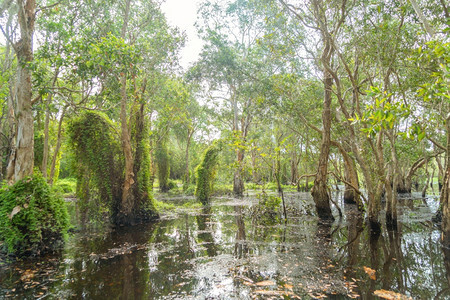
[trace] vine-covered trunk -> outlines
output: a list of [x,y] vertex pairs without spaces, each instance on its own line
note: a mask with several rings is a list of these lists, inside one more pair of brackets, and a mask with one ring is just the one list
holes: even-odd
[[[311,192],[316,208],[318,215],[321,219],[329,219],[334,220],[330,206],[330,200],[327,186],[328,160],[330,148],[331,113],[332,87],[333,80],[330,73],[326,70],[324,70],[324,88],[325,92],[323,104],[323,109],[322,116],[323,126],[322,139],[318,167],[314,182],[313,188]],[[328,43],[324,50],[323,58],[330,60],[332,50],[330,45]]]

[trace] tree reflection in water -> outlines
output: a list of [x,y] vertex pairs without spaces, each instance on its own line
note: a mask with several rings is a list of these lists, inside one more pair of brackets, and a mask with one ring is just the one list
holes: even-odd
[[[361,295],[361,299],[374,299],[373,292],[381,288],[421,299],[442,299],[450,297],[450,249],[440,247],[440,231],[420,220],[426,220],[436,206],[431,198],[426,207],[419,198],[413,206],[404,199],[401,208],[403,212],[397,231],[384,231],[374,239],[364,225],[364,220],[354,207],[345,205],[345,222],[330,224],[317,223],[317,219],[313,216],[303,214],[291,215],[287,224],[274,223],[269,225],[264,221],[253,218],[244,207],[233,202],[182,212],[152,225],[127,228],[119,228],[114,231],[97,233],[77,233],[69,238],[65,252],[59,257],[51,258],[53,263],[42,264],[38,267],[18,263],[6,270],[0,268],[0,298],[5,298],[6,291],[16,290],[12,298],[32,298],[44,287],[48,298],[75,299],[107,299],[220,298],[252,299],[252,291],[259,289],[271,290],[278,289],[291,291],[297,295],[307,297],[310,290],[331,297],[333,292],[344,298],[352,293]],[[25,289],[21,278],[25,272],[20,273],[16,269],[29,270],[35,274],[31,281],[41,283],[34,288]],[[272,281],[275,285],[267,287],[251,286],[260,281]],[[377,278],[371,279],[363,267],[374,269]],[[324,286],[328,286],[328,290],[323,292]],[[300,201],[292,196],[293,201]]]
[[197,235],[198,239],[204,246],[206,248],[207,254],[210,258],[217,255],[217,247],[212,233],[213,231],[213,227],[211,221],[211,207],[207,206],[208,207],[203,207],[201,214],[196,216],[197,223],[199,231]]
[[248,244],[247,246],[246,238],[245,223],[243,217],[242,210],[242,206],[234,206],[235,218],[235,220],[237,228],[235,240],[234,255],[235,257],[240,259],[244,257],[249,253]]

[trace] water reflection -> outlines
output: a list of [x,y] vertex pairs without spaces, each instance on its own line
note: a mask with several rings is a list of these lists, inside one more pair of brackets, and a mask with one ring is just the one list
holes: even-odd
[[240,259],[247,255],[249,253],[248,246],[246,240],[246,231],[245,224],[243,216],[243,210],[242,206],[234,206],[235,218],[236,225],[237,227],[235,241],[234,255],[235,257]]
[[[211,207],[195,210],[189,210],[151,225],[131,228],[120,228],[110,232],[84,235],[81,231],[70,237],[62,257],[52,257],[42,264],[20,262],[0,270],[0,299],[9,295],[19,298],[33,298],[41,292],[49,298],[72,299],[150,299],[173,298],[249,299],[262,296],[257,291],[302,298],[327,296],[346,298],[358,294],[364,299],[374,299],[373,291],[384,289],[423,299],[449,297],[450,250],[441,248],[439,241],[439,232],[423,223],[434,204],[433,199],[427,199],[429,207],[425,207],[420,200],[409,210],[408,205],[402,206],[403,216],[397,231],[384,231],[377,237],[372,237],[364,226],[364,221],[355,207],[346,205],[343,224],[321,224],[312,216],[292,213],[287,224],[275,222],[269,225],[264,221],[253,218],[249,211],[249,204],[219,203]],[[305,194],[293,194],[286,197],[297,204],[305,201]],[[375,270],[375,277],[371,278],[366,270]],[[32,274],[29,285],[25,274]],[[267,286],[257,286],[257,282],[266,282]]]
[[360,254],[359,248],[360,246],[360,237],[363,230],[363,218],[360,212],[355,205],[350,204],[346,204],[345,209],[347,224],[347,233],[348,231],[347,245],[348,257],[347,262],[346,275],[351,277],[355,277],[355,266],[359,260]]

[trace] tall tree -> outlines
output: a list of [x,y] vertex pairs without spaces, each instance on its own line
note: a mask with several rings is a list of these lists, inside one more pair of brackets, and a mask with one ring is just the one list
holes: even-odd
[[[34,161],[34,130],[32,108],[32,82],[30,64],[33,60],[33,36],[35,28],[36,8],[36,0],[17,0],[16,4],[17,6],[18,22],[20,34],[20,39],[12,44],[18,60],[17,80],[17,92],[15,100],[15,115],[17,120],[15,148],[11,151],[8,168],[7,175],[8,180],[18,181],[26,176],[31,175],[33,171]],[[8,6],[13,1],[6,1],[4,4]],[[12,38],[8,35],[6,35],[7,40]]]

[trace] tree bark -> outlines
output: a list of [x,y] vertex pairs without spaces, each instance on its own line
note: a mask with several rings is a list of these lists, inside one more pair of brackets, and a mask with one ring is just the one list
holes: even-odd
[[185,156],[185,186],[188,187],[190,183],[189,156],[190,145],[192,136],[194,132],[194,130],[190,129],[188,129],[187,132],[188,133],[186,145]]
[[46,109],[44,127],[44,134],[43,155],[42,163],[41,167],[41,171],[44,178],[47,178],[47,170],[49,150],[49,132],[50,112],[49,105],[52,97],[50,93],[49,93],[46,104]]
[[34,129],[32,109],[32,91],[31,72],[28,64],[33,61],[33,56],[32,43],[35,24],[35,16],[36,4],[35,0],[27,0],[24,4],[24,0],[17,0],[18,6],[18,16],[21,38],[14,46],[19,64],[18,65],[17,79],[18,87],[16,102],[16,116],[17,120],[16,141],[16,151],[10,159],[10,161],[14,167],[14,181],[17,181],[33,173],[34,161]]
[[386,224],[389,229],[397,229],[397,190],[399,174],[399,164],[397,155],[395,147],[395,141],[393,129],[389,134],[389,139],[390,143],[392,164],[391,165],[388,174],[385,178],[386,202]]
[[442,209],[442,238],[443,246],[449,248],[450,246],[450,112],[446,119],[447,148],[446,155],[446,167],[441,194],[440,201]]
[[[319,218],[323,219],[334,220],[330,206],[330,196],[328,193],[327,183],[328,169],[328,161],[330,148],[331,132],[331,111],[332,89],[333,79],[330,73],[324,68],[323,74],[324,78],[324,94],[322,118],[323,124],[322,139],[318,167],[313,188],[311,192]],[[323,51],[322,60],[326,60],[326,64],[329,64],[333,50],[328,38],[325,38],[325,47]]]
[[[120,76],[120,82],[121,86],[120,91],[121,96],[120,109],[121,135],[122,148],[125,160],[125,175],[122,193],[121,207],[120,209],[121,217],[125,219],[129,218],[134,204],[134,200],[131,191],[131,187],[135,181],[133,172],[134,166],[130,134],[127,122],[128,121],[127,114],[127,76],[124,69]],[[125,38],[127,27],[131,0],[127,0],[126,3],[124,20],[121,37]]]
[[55,178],[56,168],[56,164],[61,146],[62,138],[62,127],[63,119],[64,119],[67,107],[64,107],[59,121],[58,126],[57,143],[54,151],[50,169],[50,175],[48,181],[50,185],[52,185]]

